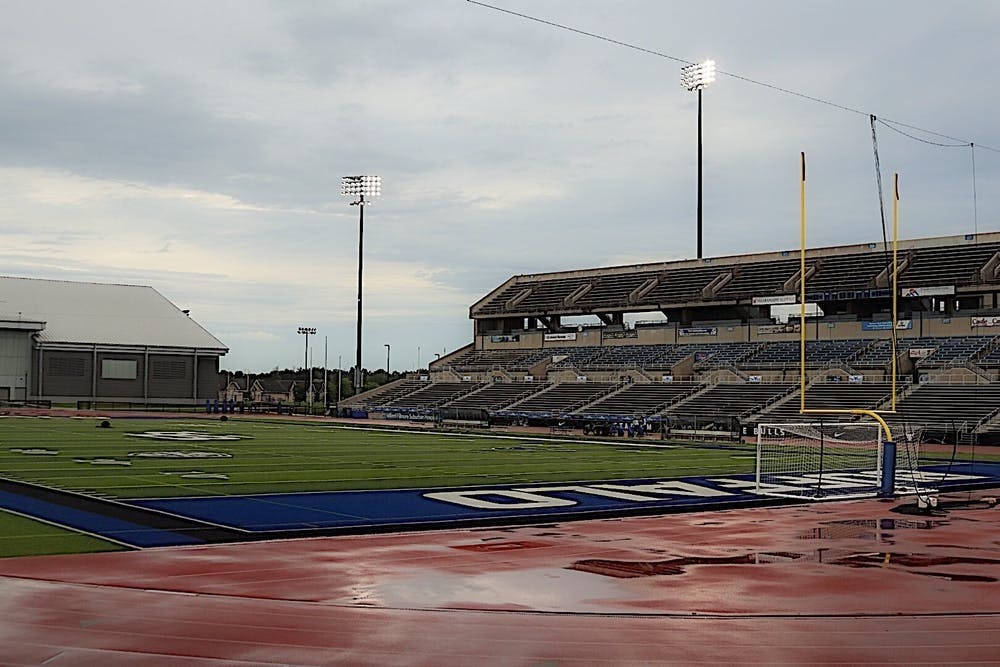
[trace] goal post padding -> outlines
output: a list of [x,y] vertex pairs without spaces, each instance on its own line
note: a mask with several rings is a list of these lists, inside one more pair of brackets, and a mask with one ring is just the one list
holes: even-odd
[[756,478],[755,491],[762,495],[798,498],[827,498],[870,497],[878,494],[883,485],[882,428],[876,421],[866,422],[815,422],[759,424],[757,435]]

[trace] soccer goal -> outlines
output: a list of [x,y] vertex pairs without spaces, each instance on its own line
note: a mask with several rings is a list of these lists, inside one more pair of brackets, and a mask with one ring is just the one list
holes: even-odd
[[756,467],[756,494],[804,499],[870,497],[878,493],[882,476],[882,431],[878,422],[818,422],[758,424]]

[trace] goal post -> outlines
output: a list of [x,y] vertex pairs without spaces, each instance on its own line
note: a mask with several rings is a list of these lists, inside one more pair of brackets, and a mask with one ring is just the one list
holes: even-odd
[[757,430],[757,448],[755,478],[755,492],[761,495],[804,499],[870,497],[878,495],[883,482],[883,444],[881,424],[873,422],[810,422],[759,424]]
[[934,473],[922,473],[919,467],[921,434],[919,430],[911,432],[897,431],[899,442],[883,440],[884,427],[877,421],[835,422],[812,422],[761,423],[757,425],[757,441],[754,491],[759,495],[803,499],[835,499],[915,495],[920,496],[936,492],[935,483],[940,477]]

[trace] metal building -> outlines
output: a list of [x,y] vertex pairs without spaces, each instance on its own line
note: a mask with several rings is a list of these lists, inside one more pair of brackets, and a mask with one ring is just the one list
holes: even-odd
[[153,288],[145,286],[87,283],[0,276],[0,400],[49,400],[53,402],[100,401],[121,401],[135,403],[193,403],[216,397],[219,360],[228,348]]

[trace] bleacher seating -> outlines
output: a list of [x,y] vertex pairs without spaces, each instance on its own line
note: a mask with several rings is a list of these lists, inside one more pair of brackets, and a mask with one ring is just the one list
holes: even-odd
[[736,417],[761,410],[764,406],[779,399],[794,389],[795,385],[790,383],[735,383],[713,385],[695,395],[691,398],[671,406],[664,412],[669,415],[682,415],[694,417]]
[[653,383],[631,384],[621,391],[600,399],[578,410],[577,414],[584,416],[622,416],[638,417],[651,415],[666,405],[700,388],[699,384],[679,382],[675,383]]
[[761,348],[763,344],[759,343],[725,343],[700,346],[696,360],[695,369],[700,370],[708,370],[737,365]]
[[532,354],[533,350],[513,349],[515,350],[470,350],[450,360],[449,365],[459,371],[479,371],[488,370],[497,367],[517,366],[522,359]]
[[629,273],[604,276],[596,280],[592,289],[577,300],[574,305],[578,307],[587,309],[605,307],[612,307],[618,305],[622,302],[622,295],[626,296],[649,279],[646,274],[639,274]]
[[[756,296],[788,293],[798,272],[799,259],[794,252],[778,257],[774,255],[712,258],[699,262],[669,262],[636,266],[631,270],[617,268],[518,276],[506,287],[474,306],[473,317],[486,317],[507,313],[600,312],[602,308],[619,309],[626,304],[636,307],[676,304],[705,299],[745,299]],[[981,282],[979,272],[1000,248],[992,234],[985,243],[953,238],[901,244],[899,283],[905,287],[944,285],[973,285]],[[885,271],[891,260],[881,242],[868,245],[809,250],[807,265],[810,272],[806,281],[806,293],[849,294],[855,291],[888,288]],[[712,288],[703,293],[720,276],[727,276],[712,295]],[[645,285],[651,287],[630,300],[629,296]]]
[[965,423],[970,429],[1000,409],[1000,383],[982,384],[949,384],[927,383],[919,386],[897,403],[897,413],[892,417],[893,421],[911,424],[953,425],[960,426]]
[[969,361],[977,357],[993,340],[992,336],[969,336],[965,337],[957,337],[939,338],[934,353],[918,361],[917,366],[921,368],[938,367],[954,362],[962,362]]
[[[778,368],[798,365],[800,361],[800,343],[796,341],[780,341],[768,344],[759,351],[741,362],[740,367],[751,369]],[[808,340],[806,344],[806,367],[816,367],[846,359],[860,350],[869,343],[861,340]]]
[[428,382],[417,380],[411,380],[407,379],[394,383],[381,391],[371,395],[361,394],[361,404],[369,407],[373,406],[390,404],[397,399],[419,389],[429,386]]
[[979,365],[990,367],[996,367],[1000,366],[1000,344],[994,343],[994,347],[987,353],[978,360]]
[[720,298],[744,296],[751,296],[781,292],[784,283],[798,273],[800,261],[797,257],[793,259],[787,259],[758,263],[739,265],[735,271],[732,279],[719,290],[716,296]]
[[952,246],[922,248],[915,250],[913,260],[899,278],[900,284],[905,287],[915,287],[929,285],[945,285],[978,282],[977,272],[996,252],[1000,251],[1000,243],[985,243],[966,246],[959,248]]
[[652,368],[661,364],[661,360],[672,351],[674,345],[619,345],[600,348],[601,352],[590,359],[584,367],[594,369],[605,368]]
[[578,382],[551,385],[551,388],[533,395],[508,407],[504,411],[525,414],[566,414],[598,398],[616,386],[612,383],[600,382]]
[[[794,300],[800,286],[798,251],[789,251],[516,276],[471,307],[478,342],[500,334],[511,342],[493,350],[467,350],[430,365],[436,381],[470,375],[475,380],[520,380],[522,375],[535,375],[540,384],[494,385],[442,398],[450,406],[562,418],[570,411],[577,417],[649,416],[651,411],[684,420],[702,418],[722,430],[729,416],[777,421],[800,418],[792,384],[738,383],[739,377],[797,378],[801,344],[782,327],[769,326],[767,305]],[[903,289],[898,318],[912,320],[914,329],[898,329],[897,353],[915,363],[903,363],[898,373],[929,380],[915,389],[902,385],[899,419],[961,420],[974,426],[1000,405],[1000,331],[967,319],[1000,314],[994,295],[1000,286],[1000,232],[900,242],[899,284]],[[889,395],[890,343],[864,321],[877,320],[890,327],[889,254],[881,242],[808,250],[804,282],[807,300],[818,302],[825,315],[807,323],[807,337],[838,338],[806,341],[806,364],[811,371],[835,368],[847,375],[867,374],[861,383],[810,379],[807,408],[884,407]],[[542,341],[541,332],[521,329],[581,315],[595,318],[574,341]],[[401,404],[440,404],[436,390],[413,386],[394,389]],[[642,314],[660,312],[668,319],[631,331],[621,329],[622,313]],[[989,381],[986,385],[946,385],[943,380]],[[678,384],[649,382],[664,374],[677,376]],[[691,384],[689,374],[697,381],[733,380],[733,384]],[[590,381],[547,384],[570,379],[572,371]],[[1000,431],[1000,418],[990,417],[990,427]],[[631,385],[611,384],[626,377],[637,382]],[[920,296],[906,294],[909,288],[923,288]],[[917,331],[938,336],[912,337]],[[520,348],[530,340],[536,349]]]
[[875,279],[887,266],[887,258],[881,247],[870,252],[827,256],[817,260],[807,260],[807,266],[816,266],[816,272],[806,278],[806,293],[848,291],[869,289],[874,287]]
[[[892,391],[891,383],[866,383],[832,382],[828,381],[806,385],[806,409],[872,409],[891,399]],[[850,415],[837,415],[833,413],[829,415],[800,414],[801,394],[796,390],[790,399],[764,411],[758,418],[761,421],[779,423],[787,421],[819,421],[823,419],[830,421],[849,421],[853,419]]]
[[526,397],[547,387],[547,383],[531,383],[515,382],[513,383],[490,383],[478,390],[464,395],[445,404],[445,407],[454,408],[473,408],[491,410],[499,409],[511,403]]
[[394,399],[390,402],[381,402],[382,406],[390,408],[421,408],[438,406],[462,394],[471,392],[483,385],[478,383],[468,382],[435,382],[433,383],[424,383],[423,387]]
[[[896,344],[897,354],[908,353],[910,349],[934,349],[931,354],[917,362],[918,367],[939,367],[952,363],[972,360],[994,340],[993,336],[964,336],[962,337],[943,337],[897,338]],[[855,358],[849,360],[850,365],[857,368],[882,368],[890,363],[892,346],[890,340],[880,340],[866,349]]]

